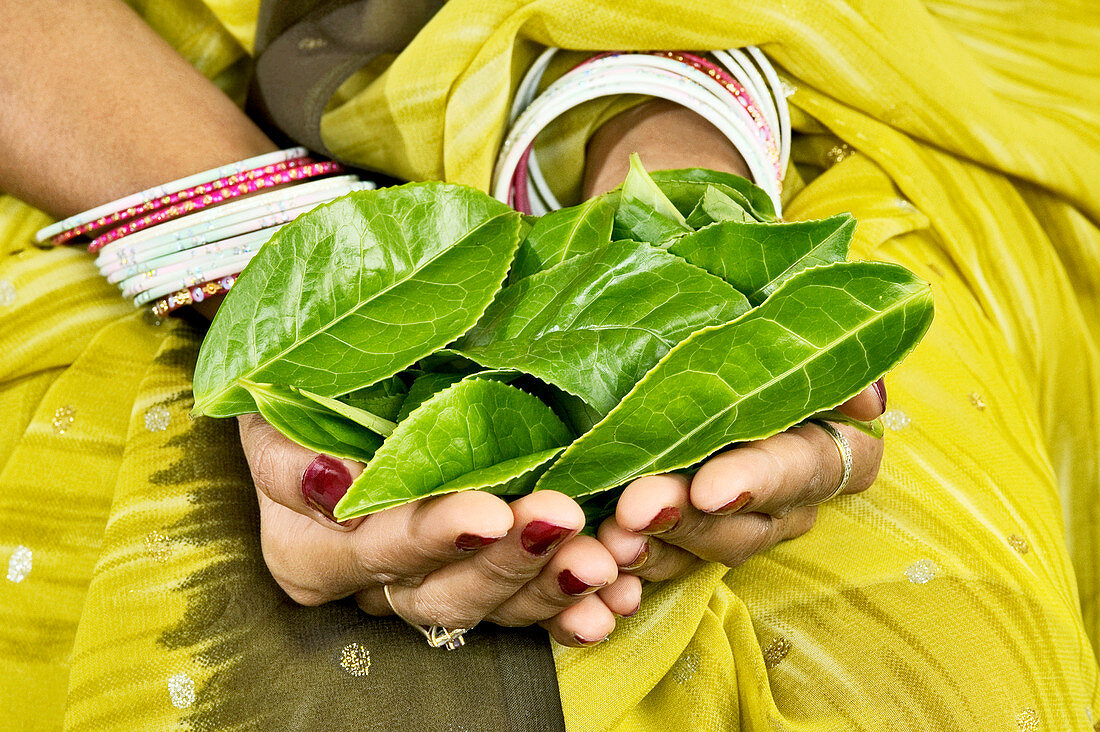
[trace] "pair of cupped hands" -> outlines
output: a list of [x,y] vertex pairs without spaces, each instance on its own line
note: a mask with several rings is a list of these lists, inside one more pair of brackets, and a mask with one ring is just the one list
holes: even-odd
[[[818,424],[805,424],[764,440],[735,446],[707,460],[692,478],[677,473],[639,478],[624,488],[614,515],[601,522],[596,537],[580,534],[586,517],[573,498],[553,491],[539,491],[510,502],[480,490],[424,499],[338,524],[331,510],[364,466],[309,451],[288,440],[255,414],[239,417],[241,439],[258,492],[263,558],[276,581],[295,602],[313,606],[352,595],[361,609],[376,616],[397,613],[411,622],[464,629],[485,621],[507,626],[542,625],[563,646],[590,646],[609,637],[619,617],[630,617],[640,609],[643,581],[663,581],[684,575],[704,560],[735,567],[760,551],[809,531],[816,519],[818,502],[831,495],[843,476],[838,446]],[[875,480],[882,453],[882,442],[852,428],[839,425],[853,451],[853,472],[845,493],[861,492]],[[884,411],[885,391],[881,381],[842,405],[841,411],[859,420],[872,420]],[[383,589],[388,584],[392,610]]]
[[[561,645],[588,646],[608,638],[620,618],[636,614],[642,601],[642,583],[678,578],[705,561],[734,567],[779,542],[805,534],[815,523],[818,503],[834,494],[844,469],[837,445],[821,426],[809,423],[761,441],[736,445],[710,458],[691,478],[677,473],[637,478],[623,490],[614,515],[601,522],[595,537],[580,534],[586,517],[575,500],[553,491],[539,491],[508,503],[486,492],[471,491],[424,499],[341,524],[332,520],[332,509],[364,466],[317,454],[288,441],[256,414],[239,417],[240,434],[260,501],[262,552],[277,583],[298,603],[315,605],[351,596],[365,612],[376,615],[398,614],[414,623],[467,629],[482,621],[508,626],[543,625]],[[698,166],[749,175],[744,162],[723,135],[690,110],[657,100],[622,113],[600,127],[588,144],[583,185],[584,198],[612,189],[625,177],[629,152],[637,151],[649,170]],[[850,443],[854,467],[844,493],[864,491],[876,478],[882,454],[882,442],[849,426],[836,425]],[[848,416],[866,422],[883,414],[887,394],[881,380],[839,407]]]

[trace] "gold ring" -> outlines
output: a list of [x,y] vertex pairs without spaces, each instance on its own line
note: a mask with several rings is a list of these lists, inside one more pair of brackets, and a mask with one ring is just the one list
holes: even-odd
[[837,428],[827,421],[815,421],[832,439],[838,450],[842,464],[842,476],[838,485],[831,494],[812,505],[817,505],[829,501],[842,493],[849,483],[853,470],[853,454],[848,440]]
[[436,648],[444,647],[448,650],[454,650],[466,644],[463,636],[471,629],[467,628],[448,629],[440,625],[424,625],[415,623],[406,618],[396,609],[390,594],[390,585],[383,585],[383,591],[387,602],[394,614],[424,635],[431,647]]

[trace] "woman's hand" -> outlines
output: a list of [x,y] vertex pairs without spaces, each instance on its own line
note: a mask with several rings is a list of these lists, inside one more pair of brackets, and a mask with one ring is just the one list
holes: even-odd
[[[618,502],[616,513],[601,524],[597,536],[614,556],[621,572],[656,581],[678,577],[703,560],[735,566],[780,541],[800,536],[813,527],[819,502],[832,495],[842,477],[842,461],[836,445],[820,425],[807,424],[761,441],[739,445],[708,460],[692,478],[677,474],[649,476],[628,484]],[[637,152],[648,170],[703,167],[749,176],[746,164],[727,139],[707,121],[687,108],[659,100],[642,104],[609,120],[591,138],[587,151],[583,190],[585,199],[609,190],[620,184],[627,173],[629,153]],[[857,493],[872,485],[882,457],[882,442],[850,427],[838,426],[853,450],[853,472],[844,493]],[[866,421],[878,417],[885,409],[886,393],[881,381],[839,407],[847,416]]]
[[[779,542],[805,534],[815,523],[818,503],[832,495],[842,478],[843,467],[837,446],[822,427],[811,423],[794,428],[764,440],[742,444],[709,459],[692,478],[677,474],[649,476],[631,482],[620,497],[615,515],[603,521],[597,536],[615,557],[621,571],[652,581],[671,579],[687,572],[703,559],[733,567]],[[835,425],[847,439],[853,454],[852,473],[844,494],[858,493],[869,487],[876,477],[882,454],[882,441],[850,427]],[[878,417],[885,409],[885,389],[881,381],[845,403],[840,410],[855,419],[868,420]]]
[[[317,605],[351,595],[368,614],[389,615],[395,610],[412,622],[464,629],[484,620],[506,626],[521,626],[541,622],[561,644],[579,646],[602,640],[615,628],[615,614],[632,615],[640,604],[640,579],[618,574],[614,558],[596,539],[576,533],[584,526],[584,513],[575,501],[559,493],[544,490],[508,503],[483,491],[469,491],[418,501],[341,524],[331,518],[333,509],[363,465],[319,455],[287,440],[255,413],[238,418],[242,443],[256,485],[261,515],[261,543],[265,561],[277,583],[299,604]],[[382,589],[391,584],[392,611]]]

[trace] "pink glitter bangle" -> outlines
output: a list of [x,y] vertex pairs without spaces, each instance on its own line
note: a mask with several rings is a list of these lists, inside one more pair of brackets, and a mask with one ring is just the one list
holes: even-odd
[[239,276],[238,273],[188,288],[185,288],[161,298],[151,305],[150,308],[154,316],[161,318],[183,307],[199,303],[210,297],[228,292],[233,286]]
[[227,176],[147,201],[141,204],[117,211],[67,230],[53,237],[50,243],[57,245],[66,243],[77,237],[133,218],[189,199],[287,170],[317,162],[307,156],[293,159],[252,169],[241,173]]
[[232,187],[206,194],[199,198],[189,199],[162,209],[157,210],[109,231],[95,239],[88,248],[91,253],[96,253],[105,245],[141,230],[256,191],[277,186],[343,171],[343,167],[333,161],[308,164],[241,182]]

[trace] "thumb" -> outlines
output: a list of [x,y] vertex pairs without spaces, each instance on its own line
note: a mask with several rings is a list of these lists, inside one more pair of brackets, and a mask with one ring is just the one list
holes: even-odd
[[364,469],[363,464],[318,453],[298,445],[278,432],[260,414],[245,414],[238,418],[241,443],[256,487],[275,502],[308,517],[332,529],[350,531],[361,523],[361,518],[338,523],[333,516],[334,507],[347,491],[353,481]]

